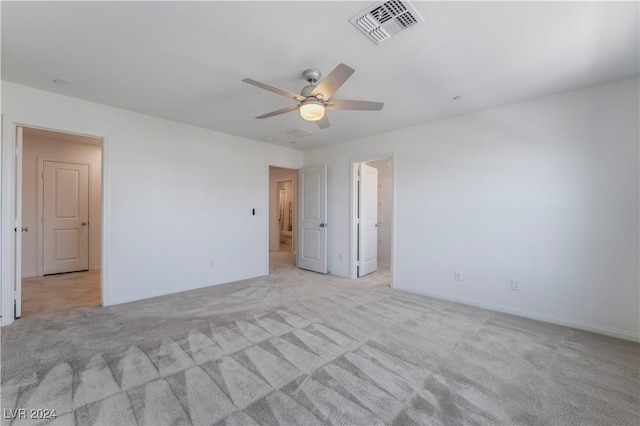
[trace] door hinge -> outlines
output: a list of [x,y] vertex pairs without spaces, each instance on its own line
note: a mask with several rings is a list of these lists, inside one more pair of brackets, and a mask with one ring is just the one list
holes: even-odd
[[41,178],[43,181],[44,177],[44,173],[41,173]]
[[22,147],[17,145],[16,144],[15,151],[15,155],[17,156],[21,156],[22,154]]

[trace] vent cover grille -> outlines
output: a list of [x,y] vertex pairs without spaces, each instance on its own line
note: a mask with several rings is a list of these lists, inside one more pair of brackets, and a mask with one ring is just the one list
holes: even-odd
[[377,3],[362,11],[350,19],[350,22],[376,44],[380,44],[390,38],[398,32],[425,21],[409,1],[390,0],[385,2]]
[[289,138],[298,139],[314,135],[314,133],[299,128],[295,128],[285,132],[282,132],[282,134],[288,136]]

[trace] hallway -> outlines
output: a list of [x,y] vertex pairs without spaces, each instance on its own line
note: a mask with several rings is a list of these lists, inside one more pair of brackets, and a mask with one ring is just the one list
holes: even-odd
[[99,306],[101,302],[100,285],[100,270],[77,272],[22,279],[22,318],[40,314],[47,314],[85,307]]

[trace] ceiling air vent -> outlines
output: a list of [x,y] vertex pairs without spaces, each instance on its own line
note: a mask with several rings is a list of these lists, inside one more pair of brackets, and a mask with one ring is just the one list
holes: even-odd
[[409,1],[390,0],[385,2],[377,3],[367,8],[350,19],[350,22],[355,26],[376,44],[380,44],[399,32],[415,25],[425,21]]
[[285,135],[290,138],[297,139],[303,138],[309,136],[314,135],[314,133],[298,128],[294,128],[294,129],[284,132],[281,134]]

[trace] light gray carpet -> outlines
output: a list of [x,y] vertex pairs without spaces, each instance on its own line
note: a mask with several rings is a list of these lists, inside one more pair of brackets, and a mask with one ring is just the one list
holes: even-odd
[[[289,254],[277,253],[273,273],[266,277],[106,308],[87,308],[65,313],[28,318],[2,329],[2,405],[4,417],[9,409],[56,409],[58,417],[52,424],[103,425],[223,424],[232,425],[392,424],[397,425],[428,424],[640,424],[640,345],[629,342],[389,289],[389,273],[381,271],[360,280],[346,280],[298,270],[288,265]],[[2,419],[2,424],[36,424],[32,421]]]

